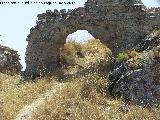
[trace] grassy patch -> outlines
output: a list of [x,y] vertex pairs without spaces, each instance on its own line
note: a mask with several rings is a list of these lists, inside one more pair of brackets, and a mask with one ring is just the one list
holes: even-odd
[[[54,85],[54,78],[45,78],[45,81],[43,78],[40,80],[37,81],[39,82],[33,83],[33,82],[25,84],[19,84],[19,77],[17,76],[9,76],[4,74],[0,74],[0,120],[11,120],[18,114],[19,110],[23,108],[25,105],[30,104],[33,100],[37,99],[39,95],[45,93],[46,91],[46,90],[50,89],[51,86]],[[47,79],[53,79],[51,82],[47,81]]]
[[[159,109],[154,109],[156,108],[150,109],[144,108],[137,106],[131,105],[129,113],[124,113],[119,111],[119,107],[124,103],[120,100],[115,100],[111,98],[108,94],[102,94],[100,88],[104,90],[103,86],[108,84],[106,79],[96,74],[89,74],[86,76],[80,76],[76,78],[72,78],[69,82],[65,82],[64,86],[61,90],[57,90],[52,99],[45,99],[45,104],[39,107],[33,114],[32,120],[61,120],[65,119],[76,120],[139,120],[143,119],[150,120],[154,120],[152,119],[158,120],[160,117],[160,113]],[[17,114],[18,114],[20,109],[22,109],[25,105],[30,104],[36,99],[39,97],[37,96],[44,94],[48,90],[55,84],[61,84],[56,82],[54,77],[47,78],[49,77],[39,79],[38,82],[21,85],[17,85],[18,77],[16,76],[8,76],[0,73],[0,101],[1,102],[0,107],[0,120],[10,120],[14,119]]]
[[[61,54],[62,64],[68,63],[68,67],[62,70],[63,73],[75,75],[75,77],[67,78],[65,84],[61,90],[59,89],[55,90],[58,91],[53,95],[52,99],[45,99],[45,103],[41,106],[33,113],[32,120],[88,120],[158,120],[160,117],[160,109],[154,108],[148,109],[133,105],[130,105],[129,112],[125,113],[119,110],[120,106],[124,103],[120,100],[115,100],[111,98],[106,89],[106,87],[108,84],[107,78],[107,74],[101,75],[96,72],[90,71],[90,69],[85,69],[88,71],[84,71],[84,74],[76,76],[78,70],[93,67],[95,71],[100,67],[102,67],[110,62],[112,54],[110,50],[98,40],[92,40],[82,44],[76,43],[74,40],[66,44],[63,49]],[[19,76],[10,76],[0,73],[0,120],[11,120],[15,118],[15,117],[24,106],[29,105],[41,95],[51,90],[55,84],[60,84],[57,80],[57,78],[53,76],[41,78],[37,78],[36,82],[32,82],[24,84],[19,84]],[[138,61],[130,67],[135,67],[141,59],[145,58],[145,52],[144,55],[132,50],[129,54],[123,52],[118,54],[117,59],[116,57],[117,62],[121,62],[126,61],[130,56],[133,60],[130,62]],[[59,76],[60,73],[56,72],[54,76]],[[139,57],[139,61],[137,60]]]
[[[64,73],[69,73],[69,70],[70,71],[75,71],[74,73],[78,72],[76,71],[85,70],[93,70],[93,69],[97,71],[98,72],[102,72],[102,71],[107,73],[108,70],[109,72],[109,67],[111,60],[112,53],[110,49],[105,45],[101,43],[99,39],[94,39],[92,40],[86,41],[85,43],[81,44],[74,41],[70,41],[65,44],[63,50],[62,48],[61,57],[62,65],[65,68]],[[74,70],[72,69],[73,67],[74,69]],[[73,73],[74,72],[70,72],[71,73]]]
[[67,65],[76,65],[77,64],[77,60],[80,56],[78,55],[81,53],[82,45],[79,43],[72,40],[69,40],[64,46],[62,50],[61,49],[61,53],[60,57],[61,55],[61,60],[62,64]]
[[160,27],[152,31],[149,35],[149,37],[153,38],[159,36],[160,36]]
[[122,52],[118,54],[116,58],[116,62],[120,63],[127,60],[129,57],[127,53],[123,52]]
[[156,109],[151,109],[144,108],[137,106],[131,105],[130,107],[130,111],[126,113],[120,111],[119,108],[123,103],[121,100],[115,100],[111,98],[108,94],[103,95],[99,92],[96,89],[96,83],[95,85],[91,76],[86,76],[84,77],[76,78],[71,82],[67,82],[65,86],[61,91],[57,92],[51,100],[46,99],[45,104],[35,111],[33,116],[33,120],[52,120],[50,119],[59,120],[67,119],[72,120],[140,120],[144,119],[149,120],[154,120],[152,119],[158,120],[160,116],[159,111]]

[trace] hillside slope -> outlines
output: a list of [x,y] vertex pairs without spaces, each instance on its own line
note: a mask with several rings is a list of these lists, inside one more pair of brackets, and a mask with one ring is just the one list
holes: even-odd
[[[115,100],[111,98],[108,94],[101,94],[104,92],[98,92],[98,80],[101,84],[105,79],[96,74],[89,74],[86,76],[82,76],[70,79],[66,79],[66,82],[62,83],[57,81],[55,77],[49,77],[41,78],[37,79],[37,82],[33,82],[26,84],[21,84],[17,83],[18,76],[8,76],[1,73],[1,80],[0,103],[1,101],[0,108],[0,120],[13,120],[17,117],[15,116],[29,115],[27,120],[31,119],[32,120],[52,120],[50,119],[59,120],[68,120],[66,119],[73,120],[77,119],[86,120],[94,120],[92,119],[99,120],[126,120],[130,119],[133,120],[138,119],[154,120],[152,119],[158,120],[160,117],[160,112],[158,108],[151,108],[153,109],[139,107],[134,105],[129,105],[124,104],[121,100]],[[26,113],[25,108],[30,109],[31,111]],[[29,106],[33,106],[30,108],[24,106]],[[52,93],[52,94],[48,96],[48,93]],[[36,101],[42,100],[40,103]],[[55,93],[54,95],[54,91],[58,91]]]

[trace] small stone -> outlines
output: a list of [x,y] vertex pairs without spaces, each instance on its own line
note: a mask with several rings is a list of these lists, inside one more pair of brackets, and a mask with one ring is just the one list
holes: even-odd
[[130,108],[131,107],[127,104],[124,104],[120,106],[119,109],[121,112],[125,112],[125,113],[129,112]]

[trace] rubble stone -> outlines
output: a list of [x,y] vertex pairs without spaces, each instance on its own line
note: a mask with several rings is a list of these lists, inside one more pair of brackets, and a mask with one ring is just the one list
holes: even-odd
[[19,61],[20,60],[19,55],[18,55],[16,50],[10,48],[2,45],[0,43],[0,72],[5,73],[9,73],[11,74],[16,73],[20,73],[20,72],[22,68],[22,66]]
[[160,78],[159,80],[160,72],[160,60],[159,62],[160,56],[154,56],[155,50],[159,50],[159,47],[157,47],[145,53],[144,53],[143,57],[141,56],[140,55],[139,60],[143,60],[138,64],[143,64],[138,68],[130,69],[128,65],[129,59],[127,62],[123,63],[118,67],[113,70],[109,76],[109,81],[110,79],[111,83],[109,86],[109,90],[113,97],[114,96],[115,98],[119,97],[126,101],[131,101],[134,103],[141,105],[153,105],[160,100]]

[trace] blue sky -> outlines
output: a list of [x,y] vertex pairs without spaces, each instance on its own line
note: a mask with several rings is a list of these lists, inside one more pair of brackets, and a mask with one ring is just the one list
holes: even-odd
[[[34,26],[36,26],[35,25],[37,18],[37,14],[39,14],[45,12],[46,10],[50,10],[59,9],[57,10],[64,9],[73,9],[79,7],[83,7],[85,2],[88,0],[48,0],[53,2],[60,1],[65,1],[72,2],[70,1],[76,2],[75,4],[71,5],[65,5],[53,4],[49,5],[35,4],[26,5],[22,4],[11,5],[11,4],[0,5],[0,36],[0,44],[6,45],[17,50],[18,50],[18,55],[19,53],[21,59],[21,63],[24,67],[25,69],[25,53],[27,42],[26,43],[26,38],[30,31],[30,28]],[[152,7],[153,6],[157,7],[160,6],[160,0],[142,0],[144,4],[148,7]],[[92,37],[86,34],[88,33],[86,31],[81,34],[80,33],[71,35],[69,36],[73,39],[83,40],[84,39]],[[15,1],[19,2],[26,1],[24,0],[0,0],[1,1],[9,2],[11,1]],[[31,1],[39,1],[37,0],[29,0]],[[44,1],[46,0],[42,0],[40,1]],[[81,37],[78,36],[81,35]],[[80,38],[82,39],[77,39]]]

